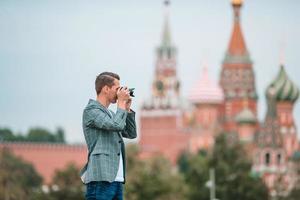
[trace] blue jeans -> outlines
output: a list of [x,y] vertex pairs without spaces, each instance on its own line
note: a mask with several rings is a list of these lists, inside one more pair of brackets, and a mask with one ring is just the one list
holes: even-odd
[[114,182],[110,183],[105,181],[101,181],[99,182],[91,182],[87,184],[86,189],[86,194],[85,196],[86,200],[123,200],[123,183],[119,182]]

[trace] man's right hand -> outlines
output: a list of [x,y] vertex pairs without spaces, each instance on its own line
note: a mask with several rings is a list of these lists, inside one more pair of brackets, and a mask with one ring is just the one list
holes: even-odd
[[126,87],[121,87],[117,92],[117,99],[118,97],[117,102],[118,102],[117,104],[119,108],[126,110],[126,106],[127,102],[130,98],[130,92],[128,88]]

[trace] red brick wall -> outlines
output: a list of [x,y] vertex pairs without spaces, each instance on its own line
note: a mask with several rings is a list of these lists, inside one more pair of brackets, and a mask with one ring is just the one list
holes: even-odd
[[68,163],[72,162],[78,167],[83,167],[86,161],[87,155],[87,148],[83,145],[69,145],[61,144],[23,143],[0,143],[0,149],[7,148],[12,151],[15,155],[19,156],[26,161],[31,162],[39,174],[43,177],[45,184],[50,184],[53,176],[55,172],[55,170],[64,168]]

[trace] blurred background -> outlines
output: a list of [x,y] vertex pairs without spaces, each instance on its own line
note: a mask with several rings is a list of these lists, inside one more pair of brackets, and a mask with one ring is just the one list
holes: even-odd
[[83,199],[84,188],[78,177],[78,171],[86,161],[87,154],[81,124],[82,111],[90,98],[95,99],[94,82],[97,75],[105,70],[120,74],[122,85],[136,88],[133,108],[137,113],[138,139],[127,141],[127,181],[125,191],[125,199],[296,199],[300,198],[299,166],[300,155],[297,129],[300,125],[300,107],[298,101],[300,81],[298,77],[300,73],[298,55],[300,44],[300,2],[296,0],[250,0],[215,0],[165,1],[161,0],[143,1],[139,0],[111,1],[94,0],[86,1],[29,1],[2,0],[0,4],[0,147],[0,199]]

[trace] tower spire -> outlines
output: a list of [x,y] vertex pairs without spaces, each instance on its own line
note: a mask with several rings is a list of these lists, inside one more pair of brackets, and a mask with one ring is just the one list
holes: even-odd
[[[257,103],[257,96],[255,84],[255,75],[252,66],[252,62],[250,58],[242,32],[240,14],[241,16],[241,8],[243,4],[243,0],[231,0],[231,4],[233,9],[234,18],[233,16],[233,27],[228,47],[223,62],[221,75],[220,84],[224,92],[226,109],[225,110],[225,129],[229,132],[235,130],[236,126],[235,118],[241,111],[246,110],[250,110],[256,119]],[[246,104],[247,104],[247,108],[245,109]]]
[[234,9],[234,17],[235,21],[238,21],[240,16],[240,9],[243,3],[243,1],[241,0],[232,0],[232,5]]
[[161,43],[158,47],[156,51],[157,56],[156,61],[155,75],[152,87],[152,99],[151,101],[155,108],[174,108],[179,106],[180,83],[177,77],[176,64],[176,55],[177,51],[175,46],[171,43],[171,35],[169,25],[169,9],[170,1],[166,0],[164,2],[164,21],[163,26]]
[[247,50],[245,42],[243,36],[240,24],[240,10],[242,6],[242,0],[232,0],[232,4],[234,13],[234,25],[232,34],[229,45],[228,53],[231,55],[245,55],[247,54]]
[[285,62],[285,42],[284,38],[283,38],[280,45],[280,59],[279,57],[280,61],[279,59],[280,65],[280,66],[284,66]]
[[171,46],[171,37],[169,25],[169,9],[170,1],[166,0],[164,2],[165,9],[164,18],[165,18],[163,30],[162,41],[162,46],[168,47]]
[[170,1],[166,0],[165,2],[164,0],[164,21],[162,35],[162,41],[157,50],[159,60],[160,59],[170,59],[174,58],[176,53],[176,49],[173,45],[171,41],[171,34],[169,26],[169,9]]

